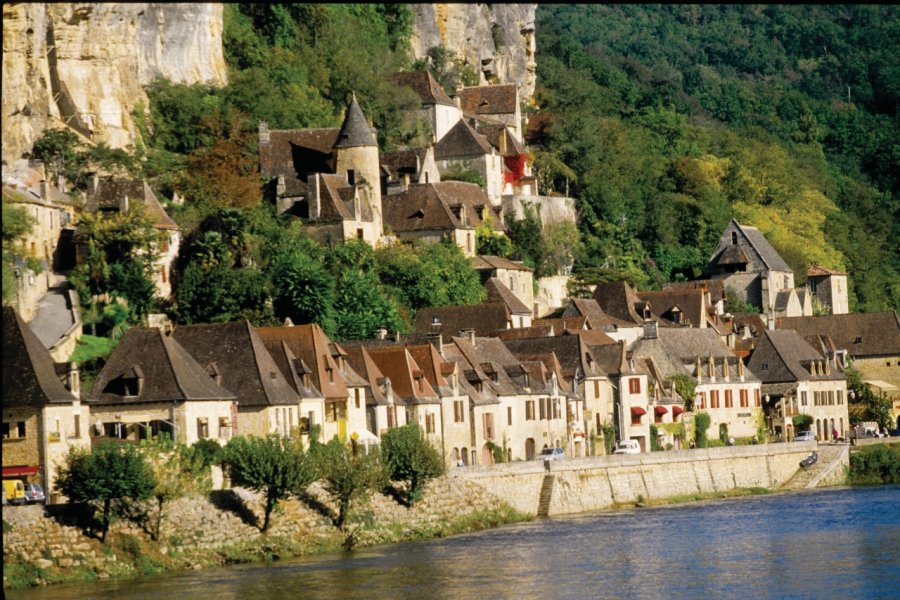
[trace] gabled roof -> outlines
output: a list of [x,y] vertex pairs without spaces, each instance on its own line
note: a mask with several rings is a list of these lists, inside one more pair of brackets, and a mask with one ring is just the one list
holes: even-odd
[[863,313],[786,318],[775,319],[777,328],[794,330],[803,337],[820,334],[829,336],[838,348],[847,350],[852,357],[883,356],[900,356],[900,319],[895,311],[876,313]]
[[527,154],[527,149],[519,142],[514,134],[509,129],[506,125],[496,124],[477,123],[477,131],[483,134],[490,144],[503,156],[519,156]]
[[[365,387],[376,404],[384,406],[389,404],[385,394],[387,390],[384,373],[378,367],[365,347],[358,344],[348,343],[343,346],[347,353],[346,359],[352,368],[366,383]],[[397,405],[405,405],[404,400],[395,394],[393,399]]]
[[584,376],[604,375],[607,374],[598,370],[599,365],[595,359],[592,351],[577,333],[572,335],[510,340],[503,340],[506,347],[518,357],[523,360],[542,355],[554,354],[561,366],[561,373],[569,381],[577,375]]
[[703,279],[701,280],[683,281],[666,283],[663,287],[663,291],[679,291],[685,289],[700,289],[710,293],[710,301],[714,303],[725,298],[725,291],[723,279]]
[[517,107],[517,84],[500,84],[496,85],[469,87],[465,87],[458,90],[461,107],[464,114],[471,115],[515,114]]
[[621,327],[635,327],[635,323],[614,317],[606,313],[601,307],[597,300],[593,298],[589,299],[573,298],[568,306],[563,313],[563,317],[568,318],[578,315],[582,316],[586,319],[589,329],[607,331],[613,331]]
[[821,361],[825,359],[794,330],[766,330],[761,336],[748,364],[748,368],[764,383],[787,383],[814,380],[843,380],[845,376],[834,367],[829,375],[812,375],[806,366],[811,361]]
[[814,264],[815,265],[810,265],[807,271],[807,277],[826,277],[835,275],[842,276],[846,276],[847,273],[834,270],[826,268],[820,265]]
[[449,336],[458,335],[461,330],[468,329],[474,329],[476,335],[481,336],[488,335],[496,331],[507,329],[510,319],[509,311],[504,303],[495,302],[473,305],[461,306],[430,307],[421,309],[416,313],[415,330],[420,333],[442,333],[445,337]]
[[168,215],[147,183],[142,180],[119,181],[101,180],[97,184],[97,188],[95,192],[87,197],[85,210],[90,213],[95,213],[105,211],[119,212],[121,200],[127,198],[130,204],[134,202],[141,204],[152,219],[156,228],[169,229],[178,229],[177,225]]
[[493,148],[487,137],[473,129],[465,120],[459,120],[435,145],[435,160],[481,156],[493,153]]
[[678,307],[682,313],[682,324],[701,328],[705,326],[707,321],[707,314],[704,291],[697,289],[684,289],[678,290],[647,292],[638,292],[638,297],[642,300],[650,302],[653,313],[658,316],[663,316],[670,312],[673,308]]
[[348,395],[348,390],[345,382],[332,355],[330,347],[331,342],[318,324],[306,324],[282,327],[262,327],[256,329],[259,337],[267,343],[283,341],[295,356],[303,361],[310,367],[312,380],[316,388],[321,391],[325,398],[333,400],[346,399]]
[[455,181],[447,181],[427,184],[411,184],[407,189],[386,198],[383,204],[383,222],[396,232],[431,231],[451,231],[457,229],[473,229],[484,224],[482,217],[482,210],[487,209],[490,213],[492,225],[495,231],[506,231],[507,227],[497,215],[485,193],[477,184]]
[[377,142],[373,131],[369,126],[354,93],[346,112],[344,120],[333,148],[337,149],[355,147],[377,146]]
[[240,407],[249,407],[275,405],[297,405],[301,399],[285,378],[252,325],[247,321],[229,323],[176,326],[172,335],[194,358],[203,367],[215,363],[222,377],[222,386],[234,393]]
[[504,367],[520,365],[520,361],[499,338],[476,337],[475,344],[471,343],[468,337],[452,337],[452,343],[481,376],[487,378],[487,385],[499,396],[519,394],[522,387],[512,380]]
[[[553,335],[562,335],[566,332],[580,332],[586,330],[587,321],[586,317],[580,316],[571,316],[573,317],[550,318],[545,318],[537,319],[532,322],[533,327],[553,327]],[[531,337],[543,337],[541,336],[528,336]]]
[[[212,368],[204,368],[174,339],[157,328],[132,328],[125,333],[99,373],[85,399],[92,404],[134,404],[151,402],[177,402],[219,400],[235,400],[235,395],[215,382],[213,375],[217,370],[225,381],[223,370],[218,363]],[[123,385],[122,379],[132,379],[136,376],[142,376],[143,381],[139,394],[130,395]]]
[[418,94],[424,105],[428,105],[441,104],[455,107],[455,103],[449,97],[441,86],[428,71],[414,71],[412,72],[402,72],[394,73],[388,76],[389,80],[396,85],[409,87]]
[[77,399],[70,391],[65,388],[57,376],[53,359],[36,335],[11,307],[5,305],[2,309],[3,320],[2,393],[2,404],[3,408],[27,406],[37,409],[48,404],[71,403]]
[[740,246],[736,245],[730,245],[725,247],[717,257],[713,259],[713,263],[719,265],[747,265],[750,261],[746,254]]
[[532,311],[504,284],[497,277],[490,277],[485,285],[487,292],[487,302],[501,302],[505,304],[511,314],[520,315],[531,315]]
[[333,169],[333,148],[340,130],[336,128],[274,130],[268,131],[269,143],[259,143],[260,172],[263,177],[274,177],[283,176],[285,181],[285,196],[294,197],[305,195],[308,175],[312,173],[330,173]]
[[431,385],[424,373],[405,347],[384,347],[369,349],[372,359],[386,377],[390,378],[394,393],[401,397],[407,404],[427,404],[441,402],[438,394]]
[[727,232],[736,230],[743,236],[766,268],[771,271],[791,272],[792,270],[760,231],[755,227],[742,225],[733,218],[720,240],[711,263],[719,265],[736,264],[747,264],[751,262],[745,252],[739,248],[739,244],[733,244]]
[[471,258],[472,268],[479,271],[486,270],[492,271],[499,270],[534,271],[530,267],[526,266],[523,262],[510,260],[502,257],[489,255],[481,255]]
[[444,360],[438,352],[434,345],[430,344],[418,344],[406,346],[407,350],[424,373],[426,378],[431,385],[433,389],[442,395],[449,395],[451,390],[449,389],[450,383],[447,379],[453,372],[456,367],[455,363],[451,363]]
[[[323,399],[324,397],[312,381],[313,370],[306,362],[294,355],[287,343],[282,340],[266,340],[261,337],[266,348],[288,382],[302,399]],[[309,384],[304,383],[304,375],[308,375],[310,379]]]
[[638,314],[635,307],[641,303],[640,299],[631,287],[624,281],[600,283],[596,287],[593,297],[606,314],[630,323],[643,324],[644,320],[642,316]]
[[418,174],[427,155],[429,148],[421,148],[419,149],[413,149],[399,150],[391,152],[384,152],[380,154],[380,165],[382,170],[389,175],[390,179],[397,180],[403,175],[406,174],[413,176]]
[[[320,173],[315,175],[320,183],[318,196],[321,207],[321,212],[316,222],[336,222],[350,220],[355,220],[354,200],[358,195],[360,206],[360,221],[372,221],[373,213],[367,187],[350,185],[345,175]],[[312,207],[313,199],[308,197],[308,201]]]
[[657,333],[658,337],[666,348],[672,355],[684,360],[691,360],[699,356],[706,358],[710,355],[717,357],[734,357],[733,352],[723,343],[718,333],[714,329],[683,328],[660,328]]

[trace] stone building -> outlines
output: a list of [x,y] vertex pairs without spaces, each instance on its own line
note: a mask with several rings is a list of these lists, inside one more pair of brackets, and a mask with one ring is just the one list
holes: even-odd
[[811,265],[807,272],[807,285],[813,296],[832,314],[837,315],[849,313],[848,288],[847,274],[817,265]]
[[462,115],[459,106],[447,94],[441,86],[428,71],[405,72],[395,73],[388,77],[389,81],[395,85],[409,87],[418,95],[422,103],[417,115],[429,124],[432,132],[432,143],[437,143],[460,120]]

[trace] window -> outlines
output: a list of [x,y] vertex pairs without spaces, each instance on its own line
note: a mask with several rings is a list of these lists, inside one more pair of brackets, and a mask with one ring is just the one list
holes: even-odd
[[494,438],[494,428],[493,413],[484,413],[483,416],[483,433],[485,439],[490,440]]
[[364,232],[362,228],[357,228],[356,235],[357,239],[362,240],[364,239]]
[[808,399],[807,398],[807,392],[805,391],[801,391],[800,396],[801,402],[801,406],[807,406]]
[[74,431],[73,438],[81,438],[80,419],[80,415],[75,413],[74,418]]
[[508,425],[511,426],[513,425],[513,412],[512,407],[508,407],[507,409],[508,417]]
[[355,399],[355,406],[358,410],[361,406],[360,405],[360,389],[356,388],[354,391]]
[[546,407],[545,398],[539,398],[539,420],[547,420],[547,412]]
[[739,395],[740,407],[749,407],[749,395],[748,390],[743,389],[739,391]]
[[737,234],[736,232],[732,232],[731,235],[732,245],[736,245],[737,243]]
[[535,417],[535,406],[534,400],[526,400],[526,421],[533,421]]
[[600,384],[599,380],[595,380],[594,383],[594,395],[595,399],[600,397]]
[[[230,419],[227,417],[220,417],[218,420],[218,437],[221,439],[226,439],[230,438]],[[302,431],[302,425],[301,428]]]
[[770,365],[766,362],[763,362],[762,365],[762,370],[768,370],[769,366]]
[[552,401],[553,403],[553,419],[557,419],[561,418],[561,413],[560,400],[556,399]]
[[202,417],[197,419],[197,434],[199,439],[206,439],[208,436],[208,421],[206,417]]
[[640,379],[636,378],[631,378],[633,379],[629,379],[629,392],[632,394],[639,394],[641,391],[641,383]]
[[732,390],[725,390],[725,408],[731,408],[733,407],[733,403]]
[[464,408],[462,400],[454,401],[454,422],[459,423],[464,422]]
[[835,395],[833,390],[828,392],[828,405],[832,407],[835,403],[835,399],[834,397]]
[[21,422],[17,422],[17,437],[19,438],[23,438],[27,437],[26,434],[26,424],[27,423],[19,421]]
[[760,407],[761,405],[761,399],[760,390],[756,389],[758,390],[755,390],[755,399],[756,407]]
[[837,404],[842,406],[843,402],[843,391],[838,389],[837,394]]
[[631,418],[631,424],[634,425],[640,425],[642,417],[643,416],[632,413]]
[[854,341],[853,343],[856,344],[861,344],[862,342],[862,338],[859,336],[857,336]]
[[700,403],[699,407],[701,410],[706,408],[706,392],[701,392],[700,395]]
[[2,422],[2,439],[9,439],[10,437],[10,423],[6,422]]
[[435,414],[426,414],[425,419],[426,433],[431,434],[435,433]]
[[720,407],[719,402],[719,390],[711,390],[710,393],[710,408],[716,409]]

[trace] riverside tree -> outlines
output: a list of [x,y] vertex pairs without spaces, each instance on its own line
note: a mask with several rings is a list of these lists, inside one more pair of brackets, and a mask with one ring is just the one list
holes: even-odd
[[382,436],[382,455],[386,470],[391,480],[407,483],[406,500],[411,505],[420,499],[425,485],[429,480],[441,476],[446,469],[440,452],[426,439],[418,424],[410,423],[403,426],[390,429]]
[[141,442],[140,452],[146,459],[154,475],[156,484],[153,491],[153,496],[157,502],[157,512],[155,522],[152,528],[151,537],[155,540],[159,539],[165,504],[173,500],[193,494],[208,492],[211,488],[211,476],[209,467],[205,463],[203,452],[193,446],[189,447],[180,443],[176,443],[167,435],[163,434]]
[[133,445],[107,441],[100,444],[91,451],[79,449],[71,449],[57,478],[57,485],[62,493],[73,502],[90,503],[96,501],[102,502],[102,513],[99,520],[101,528],[100,541],[104,543],[109,526],[119,514],[113,501],[124,503],[148,499],[153,494],[156,484],[153,472],[145,459]]
[[314,479],[314,472],[308,455],[297,441],[274,434],[265,437],[249,436],[232,438],[225,447],[223,460],[233,484],[246,487],[265,495],[263,532],[267,532],[270,522],[271,513],[279,501],[304,490]]

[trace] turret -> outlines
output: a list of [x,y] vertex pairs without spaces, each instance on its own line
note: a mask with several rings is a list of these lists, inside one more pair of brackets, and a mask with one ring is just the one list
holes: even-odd
[[346,176],[350,185],[363,185],[369,188],[368,197],[373,210],[373,218],[376,222],[378,233],[382,231],[382,213],[379,151],[374,129],[369,126],[354,93],[345,115],[337,140],[333,146],[335,161],[335,174]]

